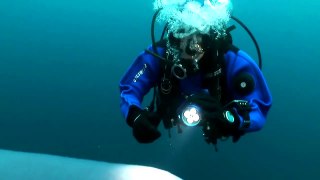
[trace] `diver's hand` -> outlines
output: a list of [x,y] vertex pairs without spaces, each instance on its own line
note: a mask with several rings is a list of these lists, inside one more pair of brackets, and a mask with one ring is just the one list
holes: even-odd
[[198,93],[200,94],[194,94],[187,97],[187,103],[191,104],[195,104],[197,106],[201,109],[202,117],[207,121],[212,121],[214,120],[223,118],[222,116],[223,108],[221,104],[218,99],[208,94],[202,93]]
[[139,143],[150,143],[154,141],[159,138],[161,134],[157,129],[157,127],[160,122],[160,118],[157,114],[153,112],[149,112],[145,110],[141,110],[140,108],[134,106],[130,108],[128,118],[128,124],[132,126],[133,130],[133,135]]
[[201,108],[202,116],[207,123],[205,124],[212,126],[210,131],[216,131],[215,134],[220,134],[217,136],[226,136],[231,134],[238,129],[239,125],[240,122],[239,117],[234,109],[225,109],[221,104],[218,99],[208,94],[201,93],[199,94],[195,94],[188,97],[187,100],[189,103],[193,103]]

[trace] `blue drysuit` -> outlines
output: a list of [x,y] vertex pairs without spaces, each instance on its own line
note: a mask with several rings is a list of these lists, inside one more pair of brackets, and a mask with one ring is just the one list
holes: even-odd
[[[240,50],[236,52],[230,50],[225,53],[225,70],[224,70],[226,78],[226,93],[229,100],[244,100],[248,101],[251,108],[252,109],[249,114],[250,118],[250,126],[244,129],[245,132],[248,132],[260,130],[265,124],[267,114],[272,104],[272,98],[264,77],[258,66],[256,64],[244,51]],[[157,85],[163,75],[160,71],[160,59],[145,51],[138,56],[122,78],[120,82],[121,104],[121,110],[125,118],[127,118],[130,106],[134,105],[142,109],[141,105],[143,98],[153,86]],[[254,89],[249,93],[245,94],[237,92],[233,87],[232,80],[241,73],[248,73],[253,77],[254,83]],[[180,81],[180,90],[184,92],[184,94],[193,94],[197,92],[203,91],[201,84],[202,77],[198,74],[193,76],[189,76],[185,79]],[[163,48],[158,48],[158,53],[164,55],[165,49]],[[240,124],[239,128],[243,129],[243,117],[240,116]],[[148,50],[152,51],[151,46]]]

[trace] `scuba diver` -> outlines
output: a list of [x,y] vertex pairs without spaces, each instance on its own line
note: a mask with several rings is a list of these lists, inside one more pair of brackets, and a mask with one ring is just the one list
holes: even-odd
[[[222,140],[228,137],[232,137],[233,142],[237,142],[241,136],[249,132],[259,131],[264,126],[268,112],[272,103],[272,98],[265,79],[261,71],[261,61],[258,67],[256,63],[247,53],[233,45],[230,32],[235,26],[227,26],[231,18],[241,23],[231,15],[232,5],[230,1],[222,0],[204,0],[203,2],[186,0],[173,0],[169,1],[155,0],[154,5],[156,11],[151,29],[154,34],[154,21],[156,20],[165,25],[161,40],[156,42],[152,33],[152,44],[137,57],[122,78],[120,82],[121,111],[128,125],[132,128],[135,139],[141,143],[152,143],[161,136],[158,127],[161,121],[167,130],[176,127],[182,133],[182,126],[190,126],[201,127],[206,142],[216,145],[218,140]],[[142,107],[142,102],[145,95],[153,88],[154,92],[150,106]],[[261,58],[258,46],[259,62]],[[243,24],[241,24],[247,31],[251,34]]]

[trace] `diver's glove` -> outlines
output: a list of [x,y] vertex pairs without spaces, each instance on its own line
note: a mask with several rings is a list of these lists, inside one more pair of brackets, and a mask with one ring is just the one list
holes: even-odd
[[236,131],[237,131],[239,127],[240,121],[239,117],[234,109],[230,108],[228,109],[223,107],[217,98],[214,97],[208,94],[202,93],[198,93],[200,94],[194,94],[188,97],[187,100],[188,103],[197,105],[201,110],[201,114],[202,118],[204,121],[203,127],[204,129],[204,133],[210,136],[214,134],[217,138],[219,138],[223,136],[227,136],[231,135]]
[[131,106],[129,110],[129,115],[128,113],[127,121],[128,125],[132,127],[133,129],[133,135],[139,143],[150,143],[154,141],[160,137],[161,133],[157,130],[157,126],[158,126],[161,120],[159,116],[156,113],[147,111],[148,110],[142,110],[139,108],[135,106]]

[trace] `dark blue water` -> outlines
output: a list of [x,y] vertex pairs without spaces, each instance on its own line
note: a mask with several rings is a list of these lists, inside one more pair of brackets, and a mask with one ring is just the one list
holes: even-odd
[[[0,149],[6,149],[46,153],[112,162],[149,165],[167,170],[187,180],[204,179],[319,179],[320,155],[320,124],[319,105],[320,95],[319,60],[320,56],[318,35],[320,14],[318,10],[320,3],[316,1],[265,1],[234,0],[234,15],[244,21],[254,34],[259,42],[263,57],[263,71],[272,93],[274,102],[263,131],[246,135],[236,145],[229,142],[219,143],[219,153],[215,152],[213,147],[204,142],[199,129],[178,135],[173,132],[173,138],[169,139],[166,131],[162,129],[162,138],[153,144],[145,145],[138,144],[131,135],[131,131],[120,114],[118,84],[121,77],[136,55],[150,43],[150,25],[153,13],[151,0],[124,1],[98,0],[85,1],[81,0],[0,0]],[[233,34],[236,44],[256,58],[256,52],[252,42],[244,31],[239,26]]]

